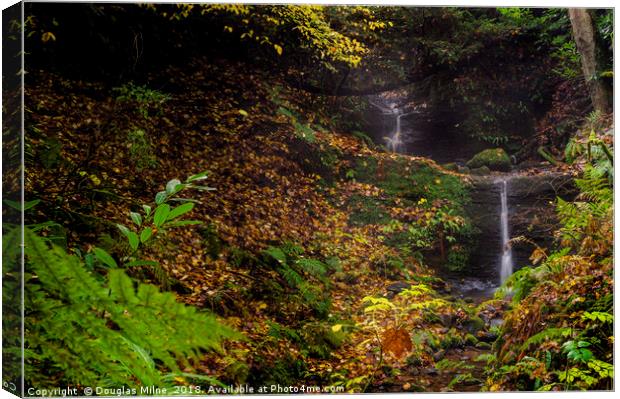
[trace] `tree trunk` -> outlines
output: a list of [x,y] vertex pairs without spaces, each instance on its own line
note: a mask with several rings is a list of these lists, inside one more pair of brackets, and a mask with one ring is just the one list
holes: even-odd
[[595,32],[592,19],[587,9],[568,8],[568,12],[572,27],[573,34],[577,49],[580,54],[583,73],[589,88],[591,100],[595,110],[603,113],[607,113],[611,112],[610,94],[604,83],[598,76],[596,53],[596,41]]

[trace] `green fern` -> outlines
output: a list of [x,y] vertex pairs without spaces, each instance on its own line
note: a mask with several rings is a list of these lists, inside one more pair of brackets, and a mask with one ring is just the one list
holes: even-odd
[[539,345],[546,341],[552,340],[556,340],[569,337],[572,331],[572,328],[556,328],[550,327],[534,335],[529,338],[522,344],[520,348],[521,352],[525,351],[532,345]]
[[576,139],[571,139],[566,146],[565,151],[565,158],[568,163],[573,163],[576,158],[584,153],[585,149],[584,145],[575,140]]
[[311,259],[301,258],[296,261],[296,265],[302,269],[305,272],[316,278],[321,278],[325,276],[327,269],[326,265],[322,262],[315,259]]
[[[104,283],[88,271],[78,257],[67,254],[63,249],[49,245],[40,237],[25,229],[27,270],[33,276],[26,288],[26,363],[28,382],[37,387],[58,386],[62,383],[109,387],[154,385],[165,386],[170,385],[163,372],[180,373],[187,365],[188,359],[196,359],[203,350],[220,351],[220,342],[225,339],[241,339],[240,334],[219,323],[214,316],[178,302],[173,293],[163,293],[153,285],[136,283],[120,269],[111,269]],[[7,236],[18,235],[20,230],[16,228]]]
[[302,257],[303,252],[303,248],[291,243],[284,243],[279,247],[270,247],[263,251],[264,264],[278,272],[288,287],[294,290],[300,295],[304,302],[320,315],[326,315],[330,307],[330,303],[326,294],[326,288],[328,288],[327,273],[330,268],[327,264],[316,259]]

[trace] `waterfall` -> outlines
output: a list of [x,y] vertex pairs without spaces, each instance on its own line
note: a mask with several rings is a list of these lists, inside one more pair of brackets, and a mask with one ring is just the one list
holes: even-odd
[[509,244],[508,215],[507,190],[507,181],[502,179],[500,182],[501,196],[501,210],[500,217],[501,239],[502,251],[501,262],[500,277],[502,284],[513,272],[512,250]]
[[401,120],[402,116],[407,115],[402,113],[396,108],[395,108],[393,113],[397,114],[396,119],[396,127],[394,132],[391,137],[387,138],[388,145],[388,149],[393,152],[399,152],[399,148],[402,143],[401,134]]
[[416,113],[420,113],[416,106],[412,111],[404,113],[404,110],[399,108],[397,104],[392,102],[386,105],[381,105],[369,99],[369,103],[380,110],[385,115],[395,116],[395,130],[391,133],[389,137],[384,137],[385,142],[386,140],[388,150],[395,152],[399,152],[402,150],[403,138],[401,130],[401,118]]

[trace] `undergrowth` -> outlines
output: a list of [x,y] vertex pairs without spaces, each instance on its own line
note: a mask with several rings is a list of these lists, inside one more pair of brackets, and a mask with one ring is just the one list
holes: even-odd
[[[533,266],[523,268],[512,275],[496,295],[512,295],[512,309],[507,315],[497,344],[497,359],[493,362],[488,384],[490,390],[573,390],[612,389],[614,371],[613,360],[613,220],[613,188],[607,172],[599,166],[586,164],[583,176],[575,181],[580,193],[576,200],[571,202],[558,199],[557,212],[562,225],[556,234],[560,246],[548,255],[543,248],[536,248],[531,258]],[[607,158],[608,154],[600,153],[600,158]]]

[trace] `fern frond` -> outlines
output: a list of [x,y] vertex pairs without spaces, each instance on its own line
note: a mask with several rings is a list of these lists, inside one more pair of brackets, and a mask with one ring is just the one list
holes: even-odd
[[91,386],[112,387],[146,385],[165,386],[161,368],[155,365],[157,360],[170,371],[180,372],[179,364],[198,355],[201,350],[220,350],[220,342],[225,339],[241,339],[240,335],[217,321],[214,316],[178,302],[172,293],[160,292],[156,286],[136,283],[120,269],[110,269],[106,286],[88,271],[77,257],[67,254],[63,249],[49,245],[34,233],[25,230],[27,269],[38,278],[27,286],[27,328],[26,343],[29,350],[26,361],[33,373],[28,374],[30,384],[40,387],[59,386],[61,382]]
[[319,278],[323,277],[326,273],[327,267],[324,263],[318,260],[314,259],[309,259],[303,258],[297,260],[296,265],[300,266],[303,271],[315,277]]
[[571,333],[572,329],[570,328],[548,328],[534,335],[529,338],[521,345],[520,350],[522,352],[526,351],[531,345],[539,345],[546,341],[560,339],[569,337]]

